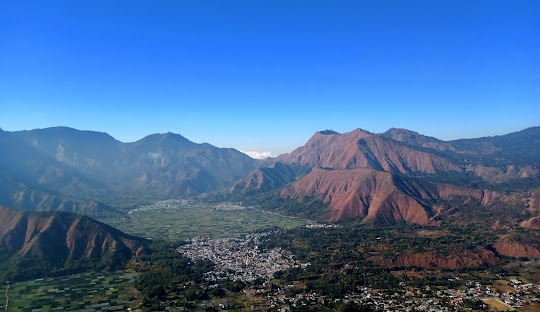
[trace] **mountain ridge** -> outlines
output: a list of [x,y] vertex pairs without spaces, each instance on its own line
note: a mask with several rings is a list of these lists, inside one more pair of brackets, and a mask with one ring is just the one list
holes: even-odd
[[[5,191],[0,193],[0,203],[28,209],[49,209],[71,207],[74,212],[96,211],[113,212],[117,204],[135,205],[142,202],[212,193],[231,193],[237,198],[267,194],[287,201],[302,202],[302,197],[315,198],[328,206],[325,216],[332,221],[361,216],[367,222],[390,224],[405,222],[424,224],[439,222],[433,218],[445,218],[450,212],[438,209],[460,197],[487,207],[499,201],[525,207],[531,202],[526,199],[527,188],[538,184],[539,168],[540,127],[534,127],[505,135],[464,140],[444,141],[408,130],[396,128],[377,134],[359,128],[342,134],[332,130],[318,131],[303,145],[291,152],[263,160],[255,160],[233,148],[218,148],[206,143],[195,143],[180,135],[169,132],[149,135],[131,143],[123,143],[102,132],[82,131],[64,127],[16,132],[0,132],[0,145],[4,151],[0,156],[0,167],[4,172],[0,184]],[[489,190],[518,180],[524,191],[505,194]],[[536,222],[533,214],[526,226],[535,226]]]
[[12,279],[29,278],[42,275],[44,271],[55,274],[66,273],[93,268],[112,269],[117,269],[122,267],[138,253],[144,252],[147,240],[126,234],[114,228],[85,216],[63,212],[36,212],[15,210],[4,206],[0,206],[0,248],[1,254],[0,258],[1,270],[4,274],[3,278]]
[[[83,131],[65,127],[57,127],[43,129],[13,132],[1,132],[0,137],[0,147],[4,152],[0,157],[0,166],[6,173],[27,185],[42,187],[74,199],[84,201],[98,201],[108,205],[117,205],[115,198],[121,198],[125,201],[131,198],[165,199],[200,194],[205,192],[228,188],[256,167],[257,161],[235,149],[215,147],[207,143],[195,143],[178,134],[170,133],[149,135],[135,142],[123,143],[103,132]],[[13,193],[0,199],[0,204],[12,204]],[[140,200],[136,200],[130,204],[135,204]]]
[[[488,186],[493,185],[497,190],[497,183],[525,178],[538,180],[539,170],[533,165],[521,167],[509,165],[507,160],[483,161],[482,155],[511,155],[499,152],[509,145],[503,141],[509,137],[516,139],[531,151],[528,155],[540,156],[534,153],[534,142],[540,142],[540,134],[535,127],[496,138],[498,146],[489,142],[492,138],[479,138],[474,148],[464,149],[464,144],[453,145],[455,141],[443,141],[408,130],[393,128],[381,134],[376,134],[360,129],[344,133],[326,130],[317,132],[302,146],[290,153],[281,155],[273,159],[274,163],[257,169],[234,186],[233,193],[241,190],[247,195],[266,190],[278,190],[282,199],[302,202],[304,197],[314,198],[329,206],[322,219],[333,221],[361,217],[364,222],[389,225],[404,222],[423,224],[438,224],[456,209],[441,209],[462,197],[466,203],[475,203],[488,207],[504,203],[520,207],[525,212],[531,200],[526,190],[505,194],[491,190]],[[279,163],[283,166],[305,166],[311,168],[291,177],[290,170],[277,170],[271,167]],[[531,218],[527,226],[536,224]],[[480,178],[484,185],[477,185],[479,181],[476,177]],[[525,138],[519,138],[525,133]]]

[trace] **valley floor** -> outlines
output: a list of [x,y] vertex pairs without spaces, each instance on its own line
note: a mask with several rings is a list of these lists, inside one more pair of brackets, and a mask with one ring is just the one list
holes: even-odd
[[239,237],[263,229],[274,227],[279,227],[289,229],[304,225],[308,222],[299,218],[284,216],[232,203],[212,204],[187,200],[168,200],[130,210],[123,218],[114,217],[98,219],[129,234],[152,239],[162,239],[174,241],[184,240],[196,237],[220,238]]
[[[408,227],[388,229],[371,229],[349,224],[341,226],[316,223],[263,211],[233,203],[214,204],[185,200],[170,200],[132,209],[120,218],[104,218],[100,220],[130,234],[183,243],[176,251],[190,258],[186,262],[200,259],[211,260],[215,266],[199,282],[176,280],[173,290],[158,301],[170,311],[199,311],[218,310],[241,311],[334,311],[349,307],[363,307],[364,311],[498,311],[503,310],[540,311],[540,262],[505,259],[499,263],[478,268],[460,267],[455,270],[446,268],[384,267],[372,261],[374,255],[392,257],[412,251],[419,253],[435,252],[443,258],[465,249],[473,250],[490,244],[497,236],[492,233],[479,233],[460,230]],[[0,286],[0,312],[13,311],[70,311],[143,310],[142,303],[146,298],[135,287],[138,272],[123,271],[114,273],[88,273],[20,282]],[[148,263],[140,261],[139,265],[144,268]],[[221,289],[222,293],[214,295],[216,289]],[[275,230],[276,227],[293,230]]]

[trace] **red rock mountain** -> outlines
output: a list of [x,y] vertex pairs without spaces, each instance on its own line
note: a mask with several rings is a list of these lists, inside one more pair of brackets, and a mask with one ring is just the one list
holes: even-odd
[[[283,188],[280,193],[282,198],[301,202],[306,198],[314,198],[328,205],[328,210],[324,216],[326,220],[334,221],[352,217],[363,217],[365,222],[384,224],[394,224],[402,221],[420,224],[432,224],[446,215],[448,211],[441,211],[440,203],[458,199],[466,204],[472,202],[486,206],[498,203],[505,203],[527,207],[531,203],[526,192],[508,192],[504,193],[462,186],[455,184],[429,182],[423,179],[415,179],[407,176],[420,173],[435,176],[452,176],[459,175],[466,178],[472,163],[444,153],[475,155],[482,152],[468,148],[475,145],[470,142],[456,144],[459,150],[453,144],[403,129],[392,129],[383,134],[375,134],[358,129],[350,132],[341,134],[329,130],[318,132],[304,145],[290,153],[275,157],[276,163],[268,167],[257,169],[233,187],[233,191],[249,193]],[[480,145],[494,147],[495,142],[480,140]],[[299,166],[309,169],[299,173],[291,168]],[[534,172],[530,167],[527,172]],[[531,136],[527,131],[527,139]],[[459,160],[459,165],[453,160]]]
[[415,266],[432,269],[438,269],[445,268],[454,270],[457,269],[471,267],[476,267],[480,265],[487,264],[492,265],[498,262],[499,259],[495,253],[489,250],[482,248],[477,248],[473,250],[468,250],[462,253],[454,254],[447,256],[439,256],[432,252],[424,253],[404,253],[398,254],[393,257],[387,257],[375,256],[370,258],[373,262],[386,267],[406,267]]
[[[423,202],[421,198],[415,198],[402,190],[405,186],[397,186],[392,175],[388,172],[365,169],[337,170],[328,170],[317,168],[290,187],[283,190],[280,195],[285,198],[299,198],[305,196],[314,196],[325,203],[329,203],[329,211],[325,218],[329,220],[334,221],[349,217],[365,217],[365,221],[380,223],[391,224],[401,221],[423,224],[427,223],[432,214],[431,209],[427,203]],[[410,188],[416,188],[420,186],[406,185]]]
[[[250,192],[275,189],[287,186],[281,193],[281,198],[297,200],[306,197],[314,197],[329,205],[329,210],[325,218],[332,221],[353,217],[365,217],[366,222],[390,224],[402,221],[426,224],[433,215],[432,209],[423,198],[432,198],[431,192],[422,189],[422,195],[416,194],[421,185],[410,185],[401,178],[397,184],[393,174],[418,172],[431,173],[462,172],[462,168],[448,160],[433,154],[411,148],[403,143],[358,129],[344,134],[331,131],[319,131],[303,146],[298,148],[289,154],[282,155],[276,158],[276,163],[266,168],[259,168],[235,185],[233,191]],[[303,177],[290,167],[312,168],[311,172]]]
[[519,258],[523,257],[532,259],[533,258],[540,259],[540,250],[539,246],[535,246],[527,244],[518,243],[510,239],[500,238],[493,246],[499,254],[505,255],[510,257]]
[[334,221],[354,217],[364,217],[363,222],[379,224],[394,224],[402,221],[424,225],[429,224],[435,224],[438,217],[442,216],[439,208],[432,203],[458,199],[463,202],[475,203],[486,206],[503,203],[526,206],[530,199],[527,193],[514,193],[506,194],[493,191],[488,191],[457,186],[452,184],[432,183],[395,175],[388,172],[368,169],[333,170],[329,169],[315,168],[311,172],[295,183],[281,191],[281,197],[287,199],[300,200],[305,197],[312,197],[329,204],[327,213],[323,219]]
[[144,249],[146,240],[125,234],[118,230],[85,216],[70,213],[50,212],[36,212],[20,211],[5,207],[0,207],[0,262],[8,266],[7,268],[16,272],[15,274],[32,276],[32,272],[24,272],[30,268],[24,268],[25,259],[39,259],[31,262],[39,264],[39,268],[48,272],[64,270],[64,266],[89,268],[85,266],[117,268],[130,259],[138,252]]
[[373,134],[363,130],[358,129],[347,133],[341,134],[334,132],[318,132],[303,146],[298,148],[289,154],[279,156],[277,160],[287,163],[294,163],[316,167],[340,169],[368,168],[395,173],[419,172],[434,173],[449,172],[454,171],[459,172],[463,169],[446,159],[433,154],[413,149],[404,144],[377,134]]

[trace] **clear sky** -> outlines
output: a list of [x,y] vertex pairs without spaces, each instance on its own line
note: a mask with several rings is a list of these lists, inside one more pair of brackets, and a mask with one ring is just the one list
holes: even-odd
[[248,151],[283,153],[303,144],[316,130],[330,129],[343,132],[359,128],[381,133],[391,127],[406,128],[443,139],[502,134],[540,124],[540,1],[474,1],[383,1],[200,0],[184,1],[26,1],[0,0],[0,127],[6,130],[32,129],[60,125],[107,132],[121,141],[135,141],[150,133],[171,131],[182,134],[190,140]]

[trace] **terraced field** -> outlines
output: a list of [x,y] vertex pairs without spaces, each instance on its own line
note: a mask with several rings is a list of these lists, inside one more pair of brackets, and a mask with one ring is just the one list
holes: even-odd
[[[9,302],[8,311],[21,311],[25,312],[38,311],[95,311],[124,310],[139,307],[142,298],[133,285],[135,273],[121,271],[114,273],[98,273],[94,272],[58,277],[13,283],[9,290]],[[0,289],[0,311],[4,311],[6,286],[4,284]]]

